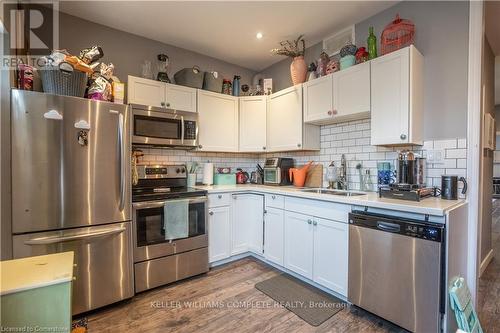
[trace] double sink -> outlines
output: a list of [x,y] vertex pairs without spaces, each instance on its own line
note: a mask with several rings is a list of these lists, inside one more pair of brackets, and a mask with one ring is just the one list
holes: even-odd
[[331,189],[319,188],[315,188],[311,189],[302,189],[299,191],[309,193],[326,194],[333,195],[350,197],[353,196],[359,196],[366,195],[366,193],[360,192],[347,191]]

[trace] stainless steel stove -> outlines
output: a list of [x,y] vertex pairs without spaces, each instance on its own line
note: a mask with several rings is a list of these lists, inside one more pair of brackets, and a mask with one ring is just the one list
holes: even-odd
[[151,166],[137,165],[138,182],[132,186],[133,215],[135,289],[136,293],[208,271],[208,238],[207,215],[207,195],[206,191],[187,187],[187,180],[186,169],[184,165],[157,165]]

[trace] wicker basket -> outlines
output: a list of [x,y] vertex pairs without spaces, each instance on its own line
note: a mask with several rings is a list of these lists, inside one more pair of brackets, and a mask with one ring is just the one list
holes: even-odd
[[46,93],[79,97],[84,97],[87,84],[87,74],[83,72],[75,70],[71,72],[65,71],[58,69],[42,69],[40,72],[43,90]]

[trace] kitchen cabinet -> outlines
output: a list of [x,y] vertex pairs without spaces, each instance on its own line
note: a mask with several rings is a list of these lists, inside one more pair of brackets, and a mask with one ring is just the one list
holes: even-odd
[[284,210],[267,206],[265,210],[265,217],[264,222],[265,226],[264,231],[264,257],[268,260],[279,265],[284,266]]
[[344,70],[315,79],[304,84],[304,121],[307,123],[320,124],[329,124],[368,117],[370,110],[370,62],[359,64]]
[[262,195],[256,194],[233,194],[232,210],[233,210],[231,230],[231,255],[235,255],[250,251],[258,254],[262,254],[263,240],[263,220],[264,200]]
[[313,266],[313,280],[318,283],[342,295],[347,295],[348,263],[348,224],[324,219],[313,218],[314,233]]
[[278,151],[309,150],[320,150],[320,137],[319,126],[307,124],[303,124],[303,107],[302,109],[303,99],[302,85],[297,85],[292,87],[282,90],[269,96],[268,100],[267,117],[267,151],[273,152]]
[[238,98],[232,96],[216,93],[200,90],[198,90],[199,136],[199,151],[226,152],[238,152]]
[[382,56],[371,61],[371,145],[406,145],[410,144],[423,145],[423,57],[414,46],[410,46]]
[[209,207],[208,212],[208,241],[209,261],[210,263],[230,257],[231,253],[231,206],[220,206],[218,207]]
[[266,150],[266,124],[267,96],[251,96],[247,97],[239,97],[239,152],[262,152]]
[[129,104],[137,104],[149,106],[160,107],[175,110],[189,112],[197,112],[196,97],[197,99],[197,90],[193,88],[172,84],[168,84],[163,82],[132,76],[128,76],[128,90],[127,99]]
[[313,231],[312,218],[309,216],[293,212],[286,211],[285,214],[285,267],[290,270],[303,276],[309,279],[312,279],[313,273]]

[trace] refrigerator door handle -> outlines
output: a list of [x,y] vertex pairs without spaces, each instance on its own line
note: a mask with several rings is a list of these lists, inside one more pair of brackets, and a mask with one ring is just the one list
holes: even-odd
[[119,154],[119,161],[120,185],[119,192],[120,190],[119,206],[119,210],[123,212],[125,205],[125,186],[126,188],[125,179],[125,150],[124,143],[125,145],[124,138],[124,117],[122,113],[119,113],[118,118],[118,132]]
[[74,235],[58,237],[42,237],[38,238],[30,239],[24,242],[24,244],[29,245],[45,245],[65,242],[86,239],[90,239],[121,233],[127,229],[123,227],[118,228],[110,229],[102,231],[99,231],[91,233],[85,233]]

